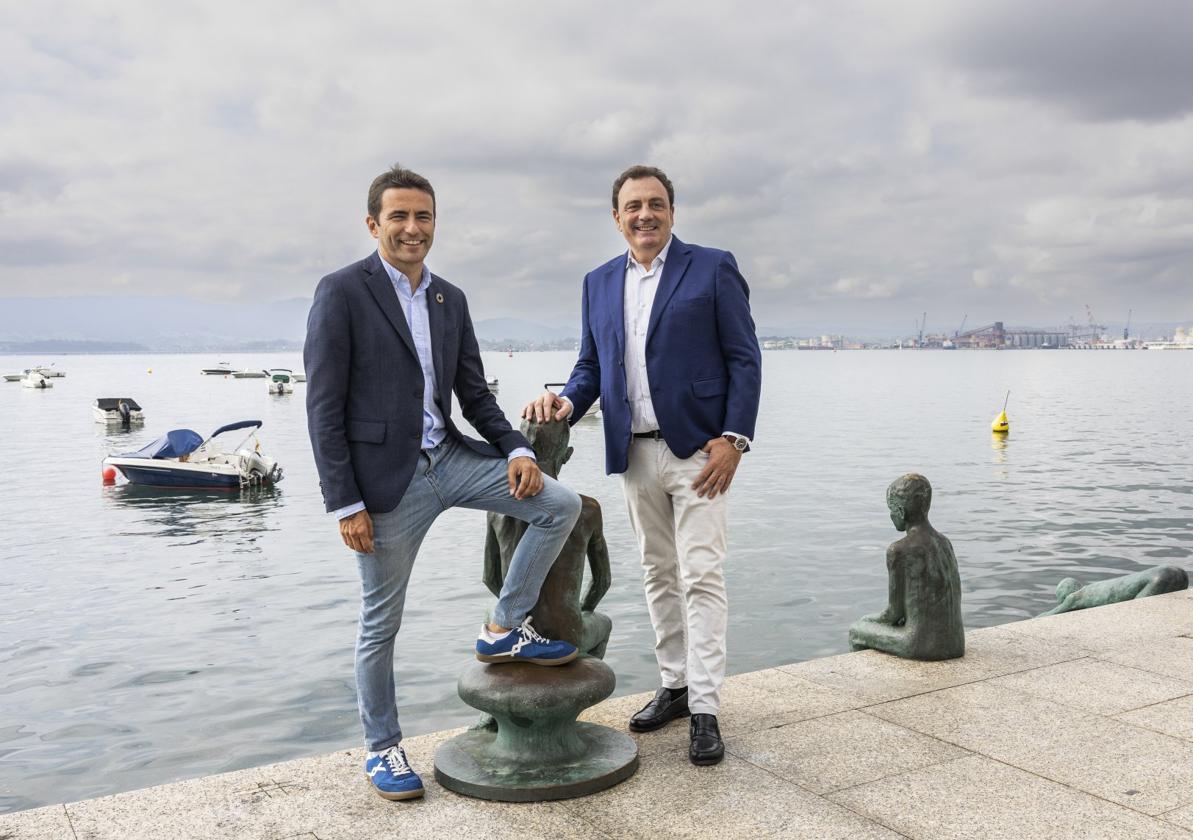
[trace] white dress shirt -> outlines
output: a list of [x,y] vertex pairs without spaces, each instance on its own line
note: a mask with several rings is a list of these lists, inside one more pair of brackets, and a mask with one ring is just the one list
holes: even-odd
[[651,312],[662,271],[673,239],[669,238],[661,252],[657,255],[648,269],[627,253],[623,294],[623,313],[625,332],[624,365],[631,416],[631,433],[647,432],[659,429],[650,395],[650,385],[646,362],[646,341]]

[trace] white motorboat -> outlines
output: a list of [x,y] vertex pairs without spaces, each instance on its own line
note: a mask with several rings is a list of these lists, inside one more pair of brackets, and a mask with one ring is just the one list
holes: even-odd
[[50,365],[40,365],[31,369],[40,373],[47,378],[61,378],[66,376],[65,371],[55,368],[52,362]]
[[227,376],[233,373],[230,363],[221,361],[214,366],[202,369],[200,374],[204,375]]
[[118,424],[126,427],[144,422],[144,415],[142,409],[136,401],[128,397],[118,398],[97,398],[93,405],[93,412],[96,422],[111,424]]
[[[174,430],[145,447],[132,453],[110,456],[103,461],[106,482],[108,467],[117,472],[132,484],[162,487],[208,489],[233,489],[278,483],[283,477],[282,467],[275,460],[261,454],[259,441],[249,448],[248,442],[262,425],[260,420],[246,420],[220,427],[205,440],[189,428]],[[217,440],[223,434],[246,429],[250,431],[232,451],[224,450]]]
[[494,395],[497,395],[499,390],[499,379],[494,376],[490,377],[487,377],[486,382],[489,392]]
[[245,370],[231,372],[231,376],[235,379],[250,379],[269,378],[269,373],[262,369],[243,369]]
[[[598,397],[580,419],[599,419],[602,417],[600,405],[600,398]],[[544,389],[553,391],[556,395],[567,383],[544,383]]]
[[44,374],[34,369],[26,371],[24,377],[20,380],[23,387],[33,389],[45,389],[53,387],[53,383],[48,380]]
[[304,373],[297,373],[293,375],[293,381],[299,383],[306,383],[307,379]]
[[25,377],[25,372],[14,374],[7,374],[3,377],[5,381],[10,382],[19,382]]
[[270,380],[268,387],[269,393],[275,395],[285,395],[293,393],[292,371],[285,369],[275,368],[269,370]]

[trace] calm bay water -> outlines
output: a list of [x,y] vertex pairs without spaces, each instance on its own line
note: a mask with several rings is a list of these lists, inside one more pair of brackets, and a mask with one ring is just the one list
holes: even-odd
[[[358,592],[354,562],[322,507],[305,428],[303,384],[292,397],[269,396],[264,381],[199,376],[213,356],[59,357],[67,376],[43,393],[0,382],[0,812],[68,801],[358,744],[352,665]],[[885,546],[898,536],[886,518],[885,486],[912,469],[928,476],[936,490],[931,521],[953,541],[961,566],[966,624],[973,629],[1018,620],[1048,609],[1059,578],[1095,579],[1164,562],[1190,567],[1193,550],[1193,352],[859,352],[764,353],[764,394],[755,450],[746,456],[732,491],[730,550],[730,671],[736,673],[844,651],[847,626],[860,614],[882,608],[886,593]],[[408,735],[469,723],[476,715],[457,698],[454,685],[491,598],[480,582],[484,514],[452,510],[438,521],[420,553],[398,650],[399,702]],[[240,494],[174,494],[100,485],[99,465],[105,454],[135,449],[171,428],[190,427],[205,435],[220,424],[260,418],[262,449],[282,462],[287,476],[278,489]],[[574,456],[561,478],[602,503],[615,581],[601,606],[615,624],[606,659],[618,675],[618,694],[653,689],[657,679],[639,569],[617,480],[604,476],[600,421],[584,421],[573,431]],[[486,354],[487,371],[501,379],[499,401],[511,419],[545,382],[565,379],[574,353]],[[134,396],[149,418],[143,430],[106,430],[90,418],[96,396]],[[297,353],[226,357],[234,367],[301,366]],[[997,441],[987,429],[1009,389],[1012,435]],[[47,360],[0,356],[5,373]]]

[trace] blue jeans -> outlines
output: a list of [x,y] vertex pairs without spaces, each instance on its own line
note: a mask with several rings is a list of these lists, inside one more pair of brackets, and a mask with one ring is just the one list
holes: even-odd
[[434,519],[451,506],[498,512],[525,521],[530,525],[514,553],[491,621],[503,627],[517,627],[537,602],[540,588],[579,515],[582,503],[575,492],[544,474],[544,487],[538,495],[518,500],[509,494],[506,459],[485,457],[449,437],[439,446],[421,453],[416,471],[397,508],[387,513],[371,514],[374,528],[374,554],[356,553],[362,585],[362,599],[355,663],[359,711],[368,750],[379,751],[400,743],[402,736],[396,703],[393,658],[395,637],[400,627],[409,579],[417,552]]

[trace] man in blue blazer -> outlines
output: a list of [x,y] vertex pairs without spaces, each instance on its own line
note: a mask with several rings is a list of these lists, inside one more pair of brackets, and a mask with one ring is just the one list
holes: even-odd
[[[485,662],[525,661],[543,665],[562,665],[577,656],[572,644],[544,639],[532,626],[529,614],[545,578],[580,513],[579,495],[540,472],[527,439],[511,427],[488,389],[464,292],[429,271],[424,263],[434,238],[436,211],[434,191],[426,178],[396,166],[376,178],[369,189],[367,225],[379,248],[367,257],[320,280],[309,316],[304,354],[309,432],[326,508],[337,515],[342,539],[355,553],[363,588],[355,667],[359,709],[367,748],[365,772],[379,795],[392,800],[421,797],[424,786],[405,758],[396,704],[393,653],[413,563],[424,536],[439,513],[455,506],[498,512],[527,522],[529,527],[514,553],[497,603],[476,642],[476,657]],[[488,443],[463,436],[451,418],[453,391],[465,417]]]
[[723,574],[728,520],[727,494],[741,458],[753,438],[760,397],[761,356],[750,311],[747,286],[730,252],[684,243],[670,233],[674,222],[674,188],[665,174],[655,167],[635,166],[622,173],[613,184],[613,218],[630,249],[584,277],[580,354],[566,386],[558,396],[549,391],[524,408],[524,417],[579,420],[599,396],[604,426],[607,473],[620,474],[630,518],[642,555],[647,603],[656,635],[655,649],[662,685],[650,703],[629,719],[632,731],[649,731],[691,713],[689,757],[694,764],[716,764],[724,755],[717,720],[726,659],[727,604]]

